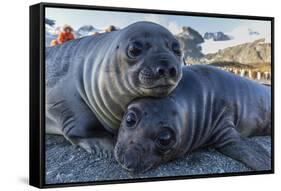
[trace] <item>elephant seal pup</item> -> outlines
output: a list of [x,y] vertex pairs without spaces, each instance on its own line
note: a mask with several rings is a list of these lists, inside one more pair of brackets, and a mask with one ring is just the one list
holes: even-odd
[[180,46],[178,42],[172,34],[165,28],[157,24],[149,22],[138,22],[128,26],[124,29],[94,36],[90,36],[67,42],[62,45],[57,46],[46,49],[46,128],[47,133],[63,134],[68,140],[77,145],[81,146],[90,152],[93,148],[102,143],[97,141],[101,137],[96,137],[101,131],[114,133],[119,128],[123,113],[126,108],[127,104],[136,98],[149,96],[156,97],[160,97],[167,96],[177,85],[182,75],[181,67],[182,65],[182,56]]
[[267,170],[271,169],[271,161],[270,154],[257,143],[250,142],[246,137],[262,135],[270,135],[271,131],[271,87],[264,86],[248,80],[209,66],[198,65],[183,68],[183,77],[176,89],[168,97],[159,99],[151,98],[144,98],[135,100],[128,106],[127,111],[124,116],[119,131],[114,153],[116,159],[125,169],[135,172],[143,172],[164,162],[177,158],[198,148],[210,146],[215,148],[224,154],[243,163],[254,170]]

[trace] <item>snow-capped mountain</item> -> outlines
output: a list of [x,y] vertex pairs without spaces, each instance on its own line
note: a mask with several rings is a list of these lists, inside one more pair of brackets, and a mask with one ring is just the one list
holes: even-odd
[[259,35],[261,34],[257,31],[255,31],[249,28],[248,31],[250,36],[251,35]]
[[45,21],[46,25],[53,26],[55,25],[55,20],[50,19],[46,18],[45,17]]
[[60,30],[60,28],[55,26],[55,20],[50,19],[46,18],[45,21],[45,45],[48,46],[49,46],[52,40],[57,38],[58,34]]
[[75,33],[77,37],[81,37],[91,35],[95,33],[96,32],[102,32],[102,30],[97,29],[91,25],[85,25],[81,27],[76,31],[75,32]]
[[220,32],[206,32],[204,35],[204,39],[209,40],[213,39],[211,40],[215,41],[224,41],[233,39],[231,37],[227,35],[222,32],[218,31]]
[[211,38],[207,39],[206,37],[204,43],[202,43],[202,53],[207,54],[211,53],[215,53],[219,51],[228,47],[234,46],[245,43],[250,42],[252,42],[256,40],[264,38],[265,42],[269,42],[270,44],[270,36],[268,36],[268,33],[255,30],[245,26],[241,27],[239,27],[234,29],[233,31],[225,33],[224,34],[232,38],[229,40],[220,41],[216,41]]

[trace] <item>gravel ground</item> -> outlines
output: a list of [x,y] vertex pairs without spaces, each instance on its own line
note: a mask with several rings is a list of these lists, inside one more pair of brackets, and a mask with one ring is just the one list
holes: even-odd
[[[232,159],[221,154],[213,149],[205,149],[199,150],[182,158],[176,160],[162,165],[145,173],[136,175],[131,174],[121,168],[117,163],[114,158],[100,158],[94,155],[89,154],[80,148],[76,148],[65,140],[62,136],[52,135],[46,135],[46,184],[66,183],[73,182],[83,182],[92,181],[109,180],[153,177],[176,176],[187,175],[220,173],[250,171],[246,166]],[[255,141],[260,144],[270,152],[271,147],[271,137],[256,137],[251,140]]]

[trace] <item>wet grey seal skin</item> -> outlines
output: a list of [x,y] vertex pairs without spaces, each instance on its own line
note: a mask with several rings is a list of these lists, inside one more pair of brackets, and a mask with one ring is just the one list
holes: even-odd
[[138,22],[128,26],[124,29],[95,36],[90,36],[67,42],[62,45],[46,48],[46,132],[61,134],[74,144],[81,146],[90,152],[95,151],[95,147],[102,144],[103,140],[100,132],[108,132],[115,133],[119,127],[125,109],[128,103],[136,98],[149,96],[156,97],[160,97],[167,96],[177,85],[182,75],[181,67],[182,65],[182,57],[179,43],[169,31],[163,27],[157,24],[149,22]]
[[256,143],[250,142],[247,137],[263,135],[270,135],[271,131],[271,87],[264,86],[254,82],[223,71],[210,66],[198,65],[183,68],[183,77],[176,89],[168,97],[159,99],[149,98],[143,98],[135,100],[128,106],[127,111],[124,116],[119,131],[114,153],[116,159],[125,169],[135,172],[145,171],[162,163],[179,157],[196,149],[209,146],[217,149],[224,154],[243,163],[254,170],[267,170],[271,169],[271,160],[270,155],[266,150]]

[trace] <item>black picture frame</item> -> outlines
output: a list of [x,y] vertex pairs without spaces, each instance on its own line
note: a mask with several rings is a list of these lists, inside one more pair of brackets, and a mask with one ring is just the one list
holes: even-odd
[[[40,3],[31,6],[29,11],[30,15],[30,78],[30,114],[29,150],[29,184],[39,188],[47,188],[73,186],[93,185],[104,184],[124,183],[137,182],[158,181],[182,179],[201,178],[236,176],[248,175],[269,174],[274,173],[274,93],[274,17],[253,16],[245,15],[218,14],[214,13],[200,13],[180,11],[159,10],[147,9],[124,8],[118,7],[110,7],[87,5],[61,4],[55,3]],[[271,148],[272,166],[271,170],[263,171],[239,172],[218,174],[214,174],[179,176],[155,178],[130,179],[126,180],[99,181],[95,182],[81,182],[57,184],[46,184],[45,181],[45,7],[60,8],[94,10],[126,12],[151,13],[155,14],[178,15],[205,17],[228,18],[241,19],[271,21],[271,68],[272,78],[271,82],[272,86],[271,98],[272,102],[272,141]]]

